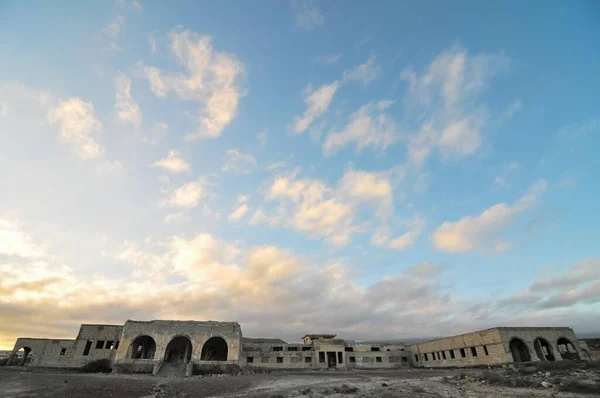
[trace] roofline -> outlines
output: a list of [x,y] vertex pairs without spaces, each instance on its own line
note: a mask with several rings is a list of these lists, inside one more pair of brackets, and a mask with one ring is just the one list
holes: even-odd
[[568,329],[573,330],[571,327],[559,326],[529,327],[515,326],[499,326],[485,329],[448,336],[439,337],[424,341],[419,343],[414,343],[410,345],[418,345],[436,341],[457,337],[478,333],[485,332],[493,330],[520,329],[532,330],[539,329]]

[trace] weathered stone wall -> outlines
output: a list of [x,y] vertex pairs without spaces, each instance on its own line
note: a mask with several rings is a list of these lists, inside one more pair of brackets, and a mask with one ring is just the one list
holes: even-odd
[[345,360],[347,368],[363,368],[367,369],[372,368],[394,368],[398,367],[409,366],[410,362],[409,358],[410,354],[409,350],[402,344],[370,344],[351,341],[347,341],[344,348],[345,352]]
[[[202,363],[201,356],[204,343],[212,337],[221,337],[227,344],[228,350],[226,363],[237,364],[240,359],[242,331],[240,325],[236,322],[222,322],[170,321],[155,320],[151,321],[136,321],[128,320],[124,325],[121,342],[114,359],[114,365],[122,369],[124,365],[134,365],[140,368],[146,368],[150,365],[157,365],[163,361],[167,346],[175,337],[182,336],[190,340],[192,346],[191,363]],[[144,335],[149,336],[156,342],[155,356],[151,359],[131,359],[131,345],[136,338]]]
[[572,328],[507,328],[503,327],[438,339],[423,343],[411,345],[411,360],[414,366],[435,367],[458,367],[484,365],[494,365],[514,362],[509,343],[515,338],[520,339],[526,345],[531,361],[545,360],[537,354],[534,342],[537,338],[541,338],[548,342],[556,361],[563,359],[557,345],[558,338],[567,338],[579,353],[582,353]]
[[25,364],[28,366],[43,366],[39,364],[43,356],[46,346],[50,340],[48,339],[22,338],[18,338],[14,346],[9,359],[8,364],[13,364],[15,354],[19,349],[24,348],[32,350],[28,353],[28,357],[32,357],[32,361]]
[[312,368],[315,362],[315,352],[312,344],[273,344],[255,343],[253,344],[244,344],[240,364],[250,367],[265,368],[285,368],[289,369],[308,368]]
[[583,346],[580,341],[580,346],[584,352],[585,356],[590,360],[596,361],[600,361],[600,338],[594,338],[592,339],[587,339],[583,341],[586,344]]
[[503,343],[498,329],[490,329],[486,330],[438,339],[423,343],[411,345],[410,350],[412,355],[411,359],[414,366],[433,367],[458,367],[505,363],[510,361],[503,347]]

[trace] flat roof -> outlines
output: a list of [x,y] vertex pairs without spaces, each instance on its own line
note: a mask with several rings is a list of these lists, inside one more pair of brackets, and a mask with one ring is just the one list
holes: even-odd
[[533,327],[511,326],[501,326],[497,327],[494,327],[486,329],[479,330],[448,336],[444,336],[435,338],[417,343],[410,344],[412,345],[418,345],[436,341],[457,337],[479,333],[485,332],[493,330],[517,329],[526,330],[538,330],[542,329],[546,330],[551,329],[572,329],[569,327],[560,326],[554,327]]
[[305,334],[302,338],[303,340],[306,336],[307,337],[313,338],[318,337],[332,338],[336,337],[336,334]]

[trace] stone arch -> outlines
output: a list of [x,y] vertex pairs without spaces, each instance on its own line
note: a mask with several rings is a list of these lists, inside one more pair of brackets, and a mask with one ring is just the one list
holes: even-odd
[[150,336],[146,335],[141,335],[136,337],[131,344],[128,357],[131,359],[154,359],[156,350],[156,343],[154,339]]
[[[13,351],[7,363],[13,366],[24,366],[30,363],[33,359],[33,355],[31,355],[32,349],[27,346],[23,346]],[[18,358],[18,352],[23,350],[23,359]]]
[[541,337],[537,337],[534,341],[534,348],[538,357],[542,361],[555,361],[555,358],[551,344],[545,339]]
[[519,338],[515,337],[510,340],[509,346],[512,356],[514,362],[527,362],[531,361],[531,358],[529,350],[525,342]]
[[182,335],[178,335],[173,337],[167,345],[165,349],[164,360],[165,362],[182,363],[187,363],[191,360],[193,347],[190,338]]
[[580,356],[578,351],[574,344],[568,338],[564,337],[560,337],[557,341],[557,348],[563,359],[574,360],[579,360]]
[[216,336],[212,337],[205,342],[202,348],[201,356],[201,360],[214,361],[226,361],[228,358],[228,350],[229,350],[227,341],[222,337]]

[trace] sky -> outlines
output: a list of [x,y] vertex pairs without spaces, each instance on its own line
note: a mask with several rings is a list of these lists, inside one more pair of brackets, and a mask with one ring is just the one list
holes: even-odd
[[340,1],[181,1],[174,3],[133,0],[85,2],[0,1],[0,334],[0,349],[11,349],[17,337],[75,338],[80,323],[122,324],[128,319],[237,320],[246,336],[277,337],[298,342],[303,334],[325,332],[351,339],[396,339],[448,335],[497,326],[572,326],[579,334],[600,331],[599,159],[600,139],[600,7],[595,1],[540,2]]

